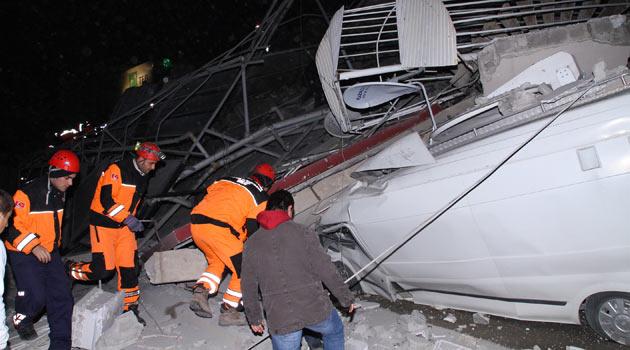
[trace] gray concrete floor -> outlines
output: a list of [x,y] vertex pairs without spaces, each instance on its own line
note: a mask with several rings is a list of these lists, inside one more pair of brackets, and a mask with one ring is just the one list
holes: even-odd
[[[420,310],[427,318],[427,322],[440,327],[451,329],[510,348],[521,349],[531,349],[536,345],[543,349],[565,350],[568,345],[584,349],[613,350],[630,349],[630,347],[625,346],[603,339],[587,326],[552,323],[522,321],[494,316],[490,316],[490,325],[474,325],[472,317],[473,313],[450,309],[438,310],[429,306],[419,305],[409,301],[401,301],[391,302],[379,296],[367,296],[368,300],[379,302],[381,306],[399,314],[407,314],[414,310]],[[449,313],[454,315],[458,320],[454,323],[443,320]],[[467,325],[463,329],[461,325]]]
[[[448,309],[440,310],[406,301],[391,302],[379,296],[361,296],[362,299],[378,302],[384,308],[401,315],[409,314],[414,310],[419,310],[426,316],[428,324],[456,331],[469,336],[491,342],[508,348],[519,349],[531,349],[537,345],[541,350],[550,349],[566,350],[569,345],[585,349],[618,350],[630,348],[602,339],[586,326],[523,321],[491,316],[489,325],[478,325],[473,322],[472,313],[463,311]],[[203,341],[211,329],[210,325],[216,322],[216,319],[205,320],[194,317],[186,307],[190,293],[175,285],[153,286],[144,284],[146,306],[143,304],[143,312],[149,323],[160,324],[162,328],[154,330],[155,336],[165,332],[167,327],[184,328],[191,333],[188,337],[195,336],[199,338],[192,348],[202,348],[209,345]],[[41,335],[38,340],[31,342],[21,342],[10,325],[12,349],[47,349],[47,323],[44,317],[36,326]],[[245,328],[241,330],[231,329],[224,333],[236,338],[242,338],[240,345],[251,346],[262,338],[254,337]],[[7,315],[13,315],[13,296],[16,290],[8,280],[6,299]],[[150,302],[152,293],[154,298],[162,299],[164,290],[168,290],[168,303],[173,306],[164,310],[155,303]],[[73,292],[77,301],[94,285],[75,284]],[[103,286],[107,290],[115,290],[115,279]],[[453,323],[443,320],[450,313],[456,317],[457,321]],[[181,330],[171,332],[179,336],[182,335]],[[177,315],[172,315],[177,307]],[[269,343],[261,347],[267,349]],[[231,348],[227,344],[223,348]],[[151,333],[148,328],[147,333]]]

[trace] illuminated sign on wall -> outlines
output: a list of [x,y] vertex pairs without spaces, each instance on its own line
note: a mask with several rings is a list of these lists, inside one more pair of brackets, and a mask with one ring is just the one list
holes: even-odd
[[135,66],[129,69],[123,73],[122,82],[122,92],[131,87],[137,87],[142,86],[145,82],[150,81],[152,69],[154,64],[150,62],[145,62],[145,63]]

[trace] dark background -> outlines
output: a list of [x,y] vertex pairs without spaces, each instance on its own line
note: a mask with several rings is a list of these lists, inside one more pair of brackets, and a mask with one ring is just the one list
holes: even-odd
[[[0,132],[0,186],[14,191],[17,164],[37,151],[60,142],[53,133],[76,127],[80,121],[89,121],[94,125],[103,124],[119,97],[122,73],[133,66],[148,61],[159,62],[167,56],[174,64],[173,70],[189,71],[203,64],[240,41],[263,18],[271,0],[229,1],[189,1],[183,2],[135,0],[95,1],[64,0],[60,1],[7,1],[0,4],[2,23],[2,52],[0,60],[0,90],[2,113]],[[335,8],[341,5],[323,2],[327,7]],[[300,7],[304,4],[297,0],[293,7]]]

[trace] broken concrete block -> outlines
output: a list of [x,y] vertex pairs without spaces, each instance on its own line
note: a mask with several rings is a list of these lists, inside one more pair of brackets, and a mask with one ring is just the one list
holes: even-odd
[[180,249],[154,253],[145,264],[145,269],[152,284],[157,284],[190,281],[197,280],[207,267],[207,261],[203,253],[197,249]]
[[136,316],[131,312],[126,312],[117,317],[110,328],[105,331],[98,340],[95,347],[96,350],[119,350],[134,344],[137,342],[140,337],[143,327],[137,320]]
[[363,310],[367,310],[376,309],[380,307],[380,304],[376,302],[364,301],[362,300],[357,303],[359,307]]
[[318,203],[319,203],[320,199],[318,198],[310,187],[308,187],[298,192],[293,194],[295,202],[295,213],[299,213]]
[[473,316],[473,321],[475,324],[484,325],[488,325],[490,321],[490,317],[487,315],[479,313],[474,313]]
[[102,290],[98,288],[94,288],[83,297],[80,301],[75,304],[73,312],[72,329],[72,342],[73,346],[90,350],[94,348],[101,334],[112,325],[116,317],[119,315],[123,305],[123,294],[119,293],[113,294]]
[[455,323],[457,320],[457,319],[453,314],[449,313],[443,320],[451,323]]
[[568,345],[570,346],[566,346],[566,350],[584,350],[584,349],[579,347]]

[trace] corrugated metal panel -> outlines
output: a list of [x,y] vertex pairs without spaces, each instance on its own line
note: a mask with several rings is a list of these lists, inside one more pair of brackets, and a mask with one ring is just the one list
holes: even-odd
[[401,63],[405,68],[422,67],[430,67],[456,65],[457,61],[456,32],[448,11],[440,0],[396,0],[396,9]]
[[337,71],[339,52],[344,6],[335,13],[331,20],[330,25],[319,45],[316,55],[316,65],[324,93],[332,113],[338,122],[343,131],[347,132],[350,127],[349,122],[345,119],[346,109],[340,91],[339,85],[337,79]]

